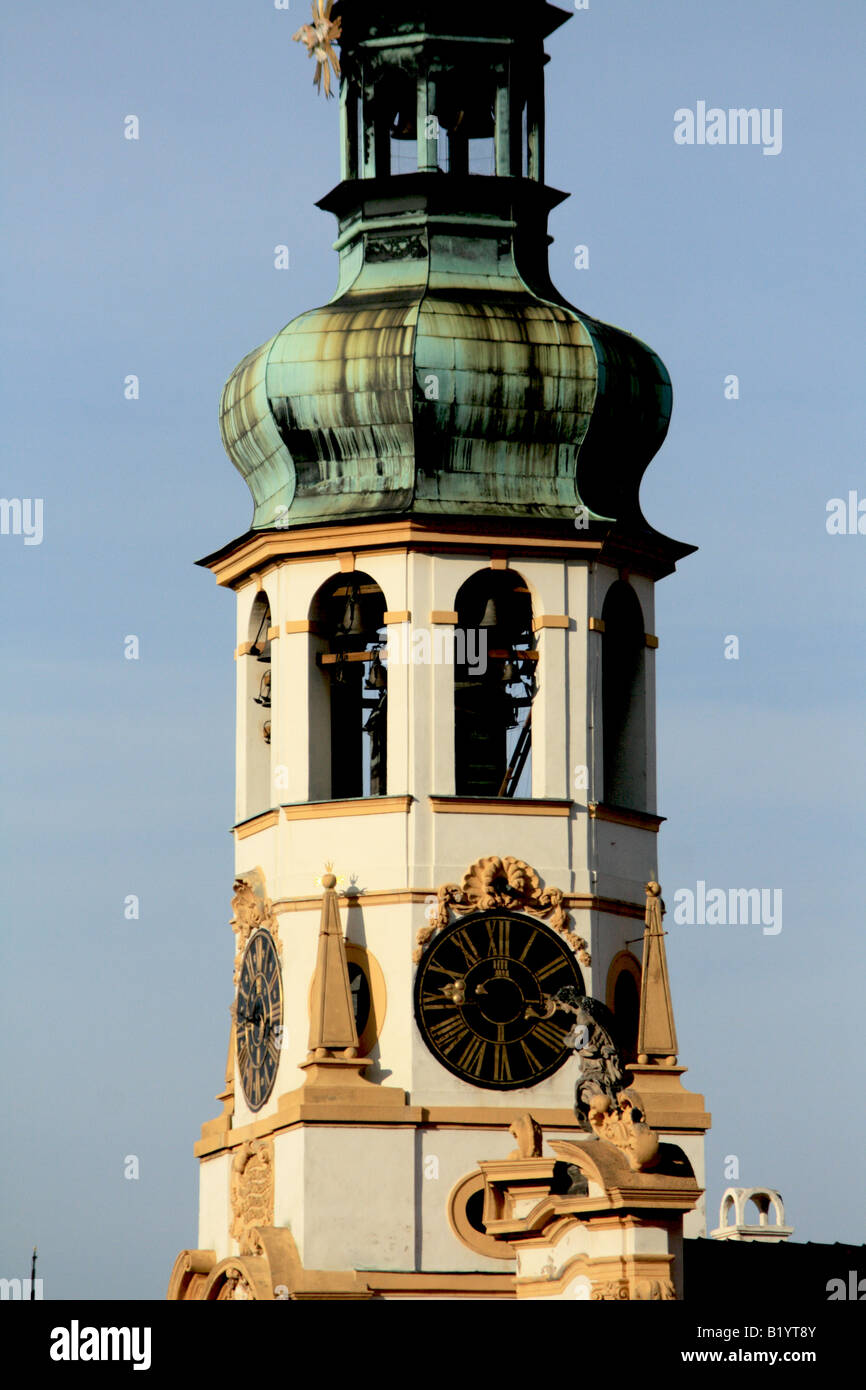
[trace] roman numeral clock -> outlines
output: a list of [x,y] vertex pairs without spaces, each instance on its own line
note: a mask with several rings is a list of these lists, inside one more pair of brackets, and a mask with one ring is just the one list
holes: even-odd
[[415,1016],[424,1041],[439,1063],[454,1075],[471,1084],[502,1091],[531,1087],[557,1071],[572,1053],[569,1024],[544,1016],[552,992],[568,984],[584,995],[584,983],[573,952],[554,932],[514,913],[484,913],[469,918],[440,934],[421,962],[415,980]]
[[244,953],[237,993],[235,1017],[238,1072],[244,1096],[251,1111],[258,1111],[269,1097],[275,1084],[282,1032],[282,990],[280,964],[274,940],[268,931],[262,927],[254,933]]
[[[544,42],[569,16],[553,4],[316,3],[313,23],[297,31],[315,61],[325,114],[338,111],[342,178],[317,207],[337,220],[338,286],[329,303],[299,314],[240,362],[223,389],[219,423],[226,452],[249,486],[254,510],[236,537],[200,562],[236,600],[236,667],[235,992],[221,1113],[204,1124],[196,1150],[201,1166],[198,1246],[178,1257],[172,1297],[271,1299],[278,1284],[293,1298],[514,1297],[514,1249],[484,1231],[479,1161],[506,1157],[515,1146],[510,1128],[529,1110],[550,1142],[575,1136],[573,1016],[556,1006],[563,994],[594,997],[611,1009],[626,1059],[636,1057],[645,884],[657,876],[654,587],[692,548],[657,532],[639,510],[640,479],[667,432],[672,390],[664,364],[646,344],[568,305],[549,280],[547,214],[566,196],[544,183]],[[680,1088],[674,1105],[649,1104],[702,1173],[703,1103]],[[277,103],[275,149],[298,136],[294,97]],[[277,210],[288,195],[278,179],[266,194]],[[275,276],[275,319],[287,292]]]

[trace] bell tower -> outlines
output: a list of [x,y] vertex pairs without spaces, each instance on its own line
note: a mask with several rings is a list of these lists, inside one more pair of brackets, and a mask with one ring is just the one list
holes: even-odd
[[[336,218],[339,283],[330,303],[301,314],[241,361],[224,388],[219,418],[226,452],[249,486],[255,507],[250,530],[201,562],[237,599],[237,703],[233,1017],[221,1115],[202,1126],[199,1246],[178,1257],[169,1292],[173,1298],[514,1297],[514,1249],[484,1230],[482,1160],[505,1159],[529,1109],[547,1142],[575,1137],[572,1024],[549,1001],[562,989],[607,1005],[655,1129],[681,1147],[703,1185],[704,1099],[683,1087],[671,1018],[655,1053],[639,1025],[646,884],[658,878],[654,682],[654,585],[694,548],[656,532],[639,510],[639,481],[667,431],[672,391],[664,365],[644,343],[571,307],[549,281],[547,216],[565,196],[544,184],[544,41],[570,16],[542,0],[520,7],[379,1],[321,9],[310,52],[339,76],[341,182],[317,204]],[[685,1227],[703,1231],[700,1206]]]

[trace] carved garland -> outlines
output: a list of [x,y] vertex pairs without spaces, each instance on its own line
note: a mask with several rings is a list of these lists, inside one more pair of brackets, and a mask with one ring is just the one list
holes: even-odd
[[268,1138],[246,1142],[239,1148],[232,1162],[231,1177],[231,1199],[232,1219],[230,1235],[239,1242],[241,1255],[260,1253],[259,1228],[273,1225],[274,1196],[273,1142]]
[[589,966],[591,962],[586,940],[571,930],[571,918],[563,903],[564,894],[560,889],[553,887],[542,890],[539,876],[531,866],[513,857],[488,856],[477,861],[465,873],[461,885],[443,884],[428,906],[428,924],[417,931],[417,947],[413,952],[413,961],[420,961],[429,943],[438,931],[448,926],[454,914],[459,915],[498,908],[527,912],[543,919],[569,943],[582,965]]

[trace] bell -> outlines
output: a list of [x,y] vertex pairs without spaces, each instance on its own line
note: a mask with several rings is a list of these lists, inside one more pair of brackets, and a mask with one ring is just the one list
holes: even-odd
[[392,139],[410,141],[416,139],[416,113],[414,109],[401,109],[396,112],[391,129]]
[[270,663],[270,642],[265,634],[263,638],[270,620],[270,610],[266,607],[253,642],[248,650],[248,655],[254,656],[262,663]]
[[254,697],[254,702],[266,708],[270,708],[271,702],[270,697],[271,675],[269,670],[263,673],[258,696]]
[[342,618],[336,627],[337,635],[344,637],[360,636],[363,631],[360,609],[360,603],[356,592],[350,592],[347,598]]
[[498,626],[498,617],[496,605],[494,600],[491,596],[488,600],[481,620],[479,624],[479,628],[494,628]]
[[386,677],[380,660],[378,651],[375,651],[372,657],[369,674],[365,681],[365,688],[371,690],[383,690],[386,686]]

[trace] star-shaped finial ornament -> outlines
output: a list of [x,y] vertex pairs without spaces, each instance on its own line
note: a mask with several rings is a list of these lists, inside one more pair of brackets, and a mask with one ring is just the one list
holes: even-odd
[[302,42],[307,46],[308,55],[316,58],[316,69],[314,77],[314,84],[320,91],[324,75],[324,87],[326,98],[331,96],[331,66],[338,78],[340,74],[339,60],[332,46],[341,36],[341,18],[331,22],[330,17],[334,0],[313,0],[312,7],[313,25],[303,25],[293,36],[293,40]]
[[[315,882],[318,887],[336,886],[338,887],[345,882],[343,875],[338,877],[333,874],[333,864],[326,861],[324,873],[315,878]],[[325,884],[325,878],[333,879],[333,884]]]

